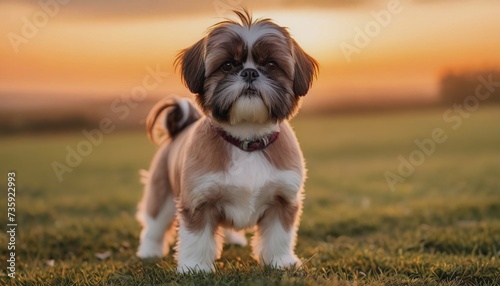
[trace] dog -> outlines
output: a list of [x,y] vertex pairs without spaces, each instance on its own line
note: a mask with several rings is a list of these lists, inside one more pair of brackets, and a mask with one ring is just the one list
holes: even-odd
[[179,53],[175,63],[180,68],[183,82],[195,96],[199,110],[191,100],[184,98],[170,98],[162,100],[153,107],[147,118],[148,135],[156,142],[162,141],[156,138],[158,124],[167,134],[167,139],[160,142],[148,172],[143,173],[145,190],[136,215],[143,226],[137,255],[141,258],[166,256],[178,232],[176,248],[177,271],[183,273],[194,271],[214,272],[214,261],[221,256],[224,237],[228,243],[246,245],[245,230],[255,228],[251,242],[253,257],[262,264],[277,268],[300,268],[301,261],[294,252],[299,221],[302,210],[303,186],[306,175],[303,156],[294,133],[287,121],[296,114],[302,97],[308,92],[318,71],[318,63],[301,48],[286,29],[267,19],[254,20],[247,10],[233,11],[240,21],[225,20],[209,28],[204,38]]

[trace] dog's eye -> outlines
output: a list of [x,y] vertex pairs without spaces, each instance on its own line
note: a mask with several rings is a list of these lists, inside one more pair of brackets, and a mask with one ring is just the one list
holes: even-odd
[[226,62],[222,64],[221,67],[220,67],[223,72],[228,72],[234,68],[234,66],[232,62]]
[[268,61],[270,62],[267,62],[265,66],[266,66],[267,69],[272,71],[277,69],[278,67],[276,63],[277,62],[272,61]]

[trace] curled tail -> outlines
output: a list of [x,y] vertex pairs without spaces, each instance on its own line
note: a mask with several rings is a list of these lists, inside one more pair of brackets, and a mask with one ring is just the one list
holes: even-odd
[[[163,140],[162,134],[166,134],[167,138],[173,138],[185,128],[194,122],[201,118],[201,114],[195,106],[192,101],[186,98],[167,98],[156,103],[150,111],[147,117],[146,124],[147,133],[150,140],[154,143],[159,145]],[[166,109],[166,115],[162,113]],[[161,122],[157,120],[161,118]]]

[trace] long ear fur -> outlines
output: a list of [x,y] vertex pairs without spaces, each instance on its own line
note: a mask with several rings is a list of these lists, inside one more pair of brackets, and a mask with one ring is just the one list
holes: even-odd
[[300,96],[306,95],[308,91],[312,84],[313,78],[317,75],[319,67],[318,63],[315,59],[310,56],[299,46],[295,40],[293,40],[295,63],[295,71],[293,87],[295,95]]
[[175,66],[181,66],[181,71],[182,79],[191,92],[195,94],[203,94],[203,90],[205,77],[204,50],[205,44],[205,37],[190,47],[180,52],[177,57],[175,61]]

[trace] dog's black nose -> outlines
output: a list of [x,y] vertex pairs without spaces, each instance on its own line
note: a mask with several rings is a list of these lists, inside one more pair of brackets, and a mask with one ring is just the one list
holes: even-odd
[[258,76],[259,78],[259,74],[257,70],[252,68],[247,68],[243,70],[242,70],[240,74],[241,77],[245,79],[246,82],[250,83],[254,81]]

